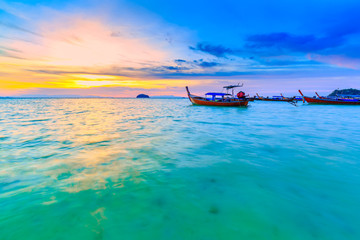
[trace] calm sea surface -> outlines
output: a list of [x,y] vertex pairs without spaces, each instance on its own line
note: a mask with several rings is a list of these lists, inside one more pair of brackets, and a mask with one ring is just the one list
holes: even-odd
[[144,99],[1,99],[0,104],[0,239],[77,239],[180,239],[202,239],[206,240],[225,239],[335,239],[360,239],[360,106],[313,106],[300,104],[296,107],[286,103],[252,102],[248,108],[231,108],[192,106],[188,99],[170,100]]

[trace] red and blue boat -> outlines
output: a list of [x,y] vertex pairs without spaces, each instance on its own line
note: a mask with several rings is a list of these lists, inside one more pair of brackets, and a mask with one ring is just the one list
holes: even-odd
[[319,96],[316,92],[317,97],[310,97],[304,96],[300,90],[299,91],[299,92],[302,96],[304,101],[305,101],[310,104],[317,104],[336,105],[360,105],[360,99],[354,98],[346,98],[338,97],[334,98],[326,97]]
[[[189,100],[195,105],[216,106],[234,107],[243,106],[247,106],[250,99],[246,97],[244,92],[240,91],[237,95],[239,97],[234,97],[234,88],[241,87],[243,86],[241,85],[232,85],[228,86],[224,86],[224,87],[227,91],[226,93],[214,92],[210,92],[205,94],[205,97],[198,96],[191,94],[187,86],[186,85],[186,89],[188,96]],[[229,90],[231,90],[232,94],[229,93]]]

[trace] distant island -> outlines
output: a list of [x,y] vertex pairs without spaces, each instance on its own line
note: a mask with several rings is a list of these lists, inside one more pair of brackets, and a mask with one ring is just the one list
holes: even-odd
[[136,98],[150,98],[148,95],[144,94],[139,94],[139,96],[138,94]]
[[349,96],[360,95],[360,90],[350,88],[350,89],[335,90],[330,94],[327,96],[338,96],[336,95]]

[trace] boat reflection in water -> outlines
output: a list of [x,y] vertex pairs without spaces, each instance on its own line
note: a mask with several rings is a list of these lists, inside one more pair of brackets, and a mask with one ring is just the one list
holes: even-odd
[[[235,97],[234,93],[234,89],[238,87],[242,87],[244,85],[231,85],[222,87],[226,89],[226,93],[212,92],[207,93],[206,92],[205,97],[202,97],[191,94],[187,86],[186,85],[186,90],[190,101],[195,105],[217,106],[235,107],[240,106],[247,106],[250,99],[246,97],[244,92],[240,91]],[[231,89],[231,95],[229,92]]]

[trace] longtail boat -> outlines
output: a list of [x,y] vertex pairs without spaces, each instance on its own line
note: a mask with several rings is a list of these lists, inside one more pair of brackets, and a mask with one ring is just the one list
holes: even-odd
[[360,105],[360,99],[350,98],[333,98],[323,97],[319,96],[316,92],[316,95],[319,97],[310,97],[304,96],[300,90],[299,91],[305,101],[310,104],[318,104],[337,105]]
[[[226,86],[224,87],[227,91],[227,93],[218,93],[214,92],[210,92],[205,94],[205,97],[202,97],[191,94],[187,86],[186,85],[186,89],[188,96],[189,100],[195,105],[216,106],[236,107],[241,106],[247,106],[249,101],[245,96],[241,98],[236,98],[234,95],[234,88],[238,87],[242,87],[242,85],[229,85],[231,86]],[[231,88],[233,94],[229,94],[228,92]]]
[[[268,98],[265,98],[261,96],[260,97],[258,93],[255,94],[259,97],[255,99],[257,100],[264,101],[284,102],[294,102],[299,101],[299,98],[295,97],[284,97],[281,93],[281,96],[273,96],[272,98],[266,97]],[[301,99],[300,100],[301,102]]]

